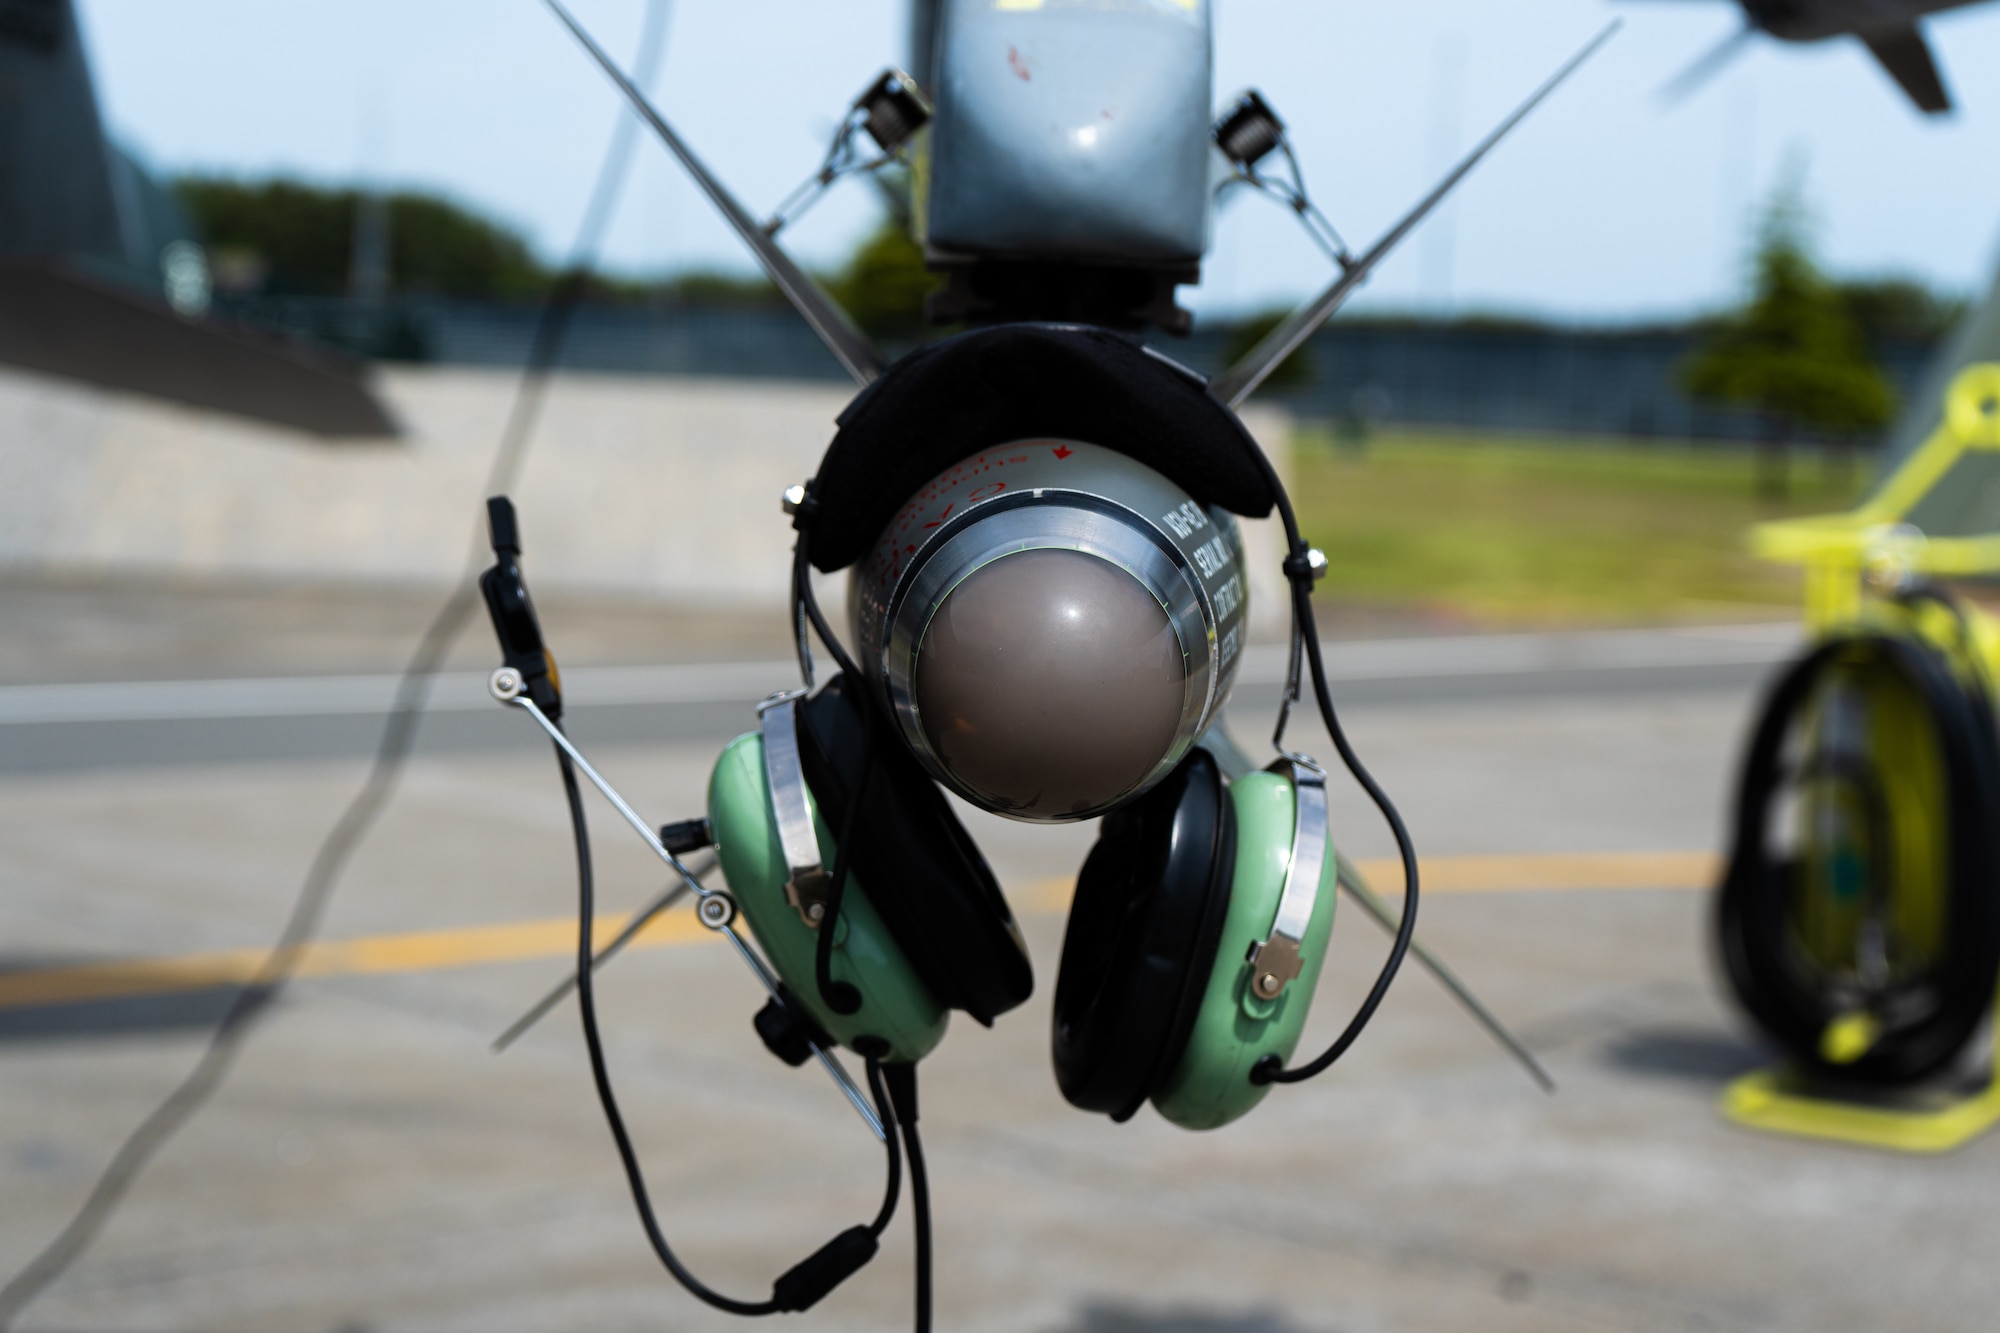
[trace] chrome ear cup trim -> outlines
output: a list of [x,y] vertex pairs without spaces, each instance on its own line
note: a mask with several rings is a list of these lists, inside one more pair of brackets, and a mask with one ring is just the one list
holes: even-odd
[[1288,755],[1271,765],[1269,770],[1289,777],[1295,794],[1294,834],[1284,887],[1270,937],[1254,945],[1247,956],[1252,968],[1251,990],[1261,999],[1275,999],[1302,973],[1302,945],[1311,922],[1324,871],[1328,840],[1328,810],[1325,772],[1303,755]]
[[806,692],[801,689],[772,696],[758,705],[765,767],[773,818],[787,865],[785,897],[807,927],[817,930],[824,917],[831,889],[831,877],[821,860],[801,763],[797,729],[797,707]]
[[1161,607],[1180,647],[1183,664],[1181,719],[1167,751],[1133,788],[1088,810],[1068,814],[1067,820],[1093,818],[1161,780],[1184,759],[1219,704],[1226,673],[1218,670],[1217,615],[1200,576],[1178,549],[1139,512],[1090,494],[1047,488],[991,501],[950,522],[899,583],[888,601],[882,665],[887,696],[899,730],[927,770],[952,790],[978,804],[985,804],[982,794],[969,789],[936,755],[916,701],[915,675],[930,619],[953,589],[994,562],[1024,551],[1051,549],[1075,551],[1098,558],[1136,580]]

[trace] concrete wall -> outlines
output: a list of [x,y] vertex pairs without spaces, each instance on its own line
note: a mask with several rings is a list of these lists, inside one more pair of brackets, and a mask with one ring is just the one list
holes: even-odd
[[[380,444],[332,443],[245,421],[9,370],[0,379],[0,569],[164,577],[448,584],[465,566],[492,458],[519,384],[511,370],[407,368],[385,371],[380,390],[406,429],[403,439]],[[638,595],[667,602],[753,609],[783,605],[792,533],[778,501],[784,488],[810,476],[851,393],[835,384],[564,374],[552,379],[515,494],[535,585]],[[1267,523],[1251,524],[1252,603],[1261,623],[1283,612],[1274,571],[1279,549]],[[1283,464],[1290,425],[1282,413],[1257,409],[1245,419]]]

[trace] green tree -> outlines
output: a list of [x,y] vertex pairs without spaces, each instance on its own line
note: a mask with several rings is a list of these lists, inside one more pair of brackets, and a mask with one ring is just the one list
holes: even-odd
[[1889,277],[1840,281],[1837,288],[1871,347],[1879,350],[1884,343],[1893,341],[1935,343],[1944,338],[1966,313],[1967,303],[1964,298],[1942,295],[1921,282],[1906,278]]
[[923,334],[925,297],[939,286],[939,279],[925,268],[922,250],[904,225],[892,217],[883,221],[856,250],[830,284],[833,293],[861,327],[877,339],[915,339]]
[[[289,180],[253,182],[219,178],[183,178],[174,187],[205,241],[219,256],[258,276],[261,289],[277,294],[340,295],[348,288],[361,195],[355,190],[325,188]],[[399,192],[387,199],[390,289],[477,299],[523,299],[545,290],[550,279],[519,234],[447,200],[422,193]]]
[[1788,484],[1788,445],[1803,432],[1843,445],[1885,426],[1895,410],[1895,391],[1874,360],[1862,327],[1841,292],[1820,273],[1811,255],[1800,188],[1796,176],[1780,187],[1759,226],[1752,295],[1744,307],[1719,323],[1707,341],[1682,367],[1682,384],[1694,398],[1754,409],[1764,420],[1764,465],[1760,470],[1760,490],[1769,495],[1783,494]]
[[[1222,359],[1223,366],[1233,365],[1253,348],[1292,312],[1288,309],[1277,309],[1264,312],[1239,321],[1230,328]],[[1263,388],[1269,390],[1297,389],[1310,386],[1316,376],[1309,339],[1281,362],[1264,381]]]
[[892,167],[872,174],[885,215],[838,272],[828,278],[829,290],[863,329],[875,337],[890,340],[914,340],[921,337],[926,327],[924,309],[927,296],[941,286],[942,280],[926,268],[922,246],[916,240],[908,172]]

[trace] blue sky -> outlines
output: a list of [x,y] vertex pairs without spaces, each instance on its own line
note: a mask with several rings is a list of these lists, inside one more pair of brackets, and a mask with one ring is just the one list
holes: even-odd
[[[1429,187],[1448,143],[1466,147],[1614,15],[1627,18],[1624,32],[1485,164],[1448,209],[1381,271],[1356,306],[1520,312],[1587,321],[1639,319],[1717,306],[1739,289],[1750,214],[1793,158],[1805,160],[1823,260],[1842,273],[1908,273],[1949,289],[1985,287],[2000,235],[2000,3],[1934,19],[1929,30],[1961,110],[1941,123],[1917,115],[1852,42],[1797,48],[1766,41],[1683,105],[1663,107],[1656,90],[1739,22],[1732,4],[1575,0],[1217,0],[1217,98],[1257,85],[1290,123],[1316,197],[1352,242],[1365,243]],[[560,255],[576,224],[617,106],[603,81],[535,0],[77,0],[110,126],[158,169],[377,180],[444,191],[520,227],[544,255]],[[660,106],[755,211],[767,208],[816,165],[830,127],[853,94],[902,52],[899,0],[673,0]],[[751,267],[741,249],[655,146],[647,145],[632,176],[604,258],[621,272]],[[1246,198],[1223,212],[1195,308],[1213,312],[1289,303],[1325,281],[1326,263],[1280,211]],[[856,185],[809,216],[792,240],[808,263],[832,264],[871,223],[869,192]],[[639,29],[639,0],[577,0],[575,9],[613,51],[628,59]]]

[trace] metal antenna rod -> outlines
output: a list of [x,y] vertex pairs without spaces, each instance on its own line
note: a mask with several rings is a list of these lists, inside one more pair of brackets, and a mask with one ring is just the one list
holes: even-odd
[[1334,313],[1382,260],[1529,114],[1621,28],[1624,20],[1616,20],[1567,62],[1447,175],[1442,182],[1367,252],[1344,269],[1340,277],[1317,298],[1298,309],[1210,385],[1210,394],[1234,409]]
[[[652,920],[686,896],[689,891],[686,885],[676,883],[663,890],[629,920],[616,936],[593,956],[591,967],[593,974],[622,951]],[[573,969],[492,1043],[491,1050],[497,1054],[503,1052],[544,1017],[576,988],[577,980]],[[697,880],[710,873],[717,861],[710,856],[697,865],[690,866],[690,871]]]
[[[505,681],[512,668],[496,670],[490,687],[497,698],[524,710],[662,860],[680,875],[684,887],[698,895],[702,923],[726,937],[772,998],[784,1001],[777,978],[731,923],[737,905],[731,895],[702,885],[673,852],[666,848],[653,828],[645,822],[528,695],[507,693],[502,683],[518,688],[519,680]],[[809,1041],[813,1053],[879,1141],[886,1139],[887,1132],[869,1101],[832,1051]],[[708,913],[712,906],[721,909],[714,919]]]
[[644,94],[558,0],[545,0],[546,5],[608,76],[643,120],[649,125],[765,268],[771,279],[858,384],[865,386],[881,375],[885,364],[879,352],[843,308],[809,275],[802,270],[695,155]]
[[[1557,1088],[1554,1080],[1531,1052],[1477,998],[1449,967],[1419,940],[1412,940],[1411,952],[1485,1029],[1509,1051],[1544,1092],[1553,1094]],[[1355,867],[1344,856],[1338,863],[1338,884],[1393,936],[1400,924],[1400,918],[1366,882]]]

